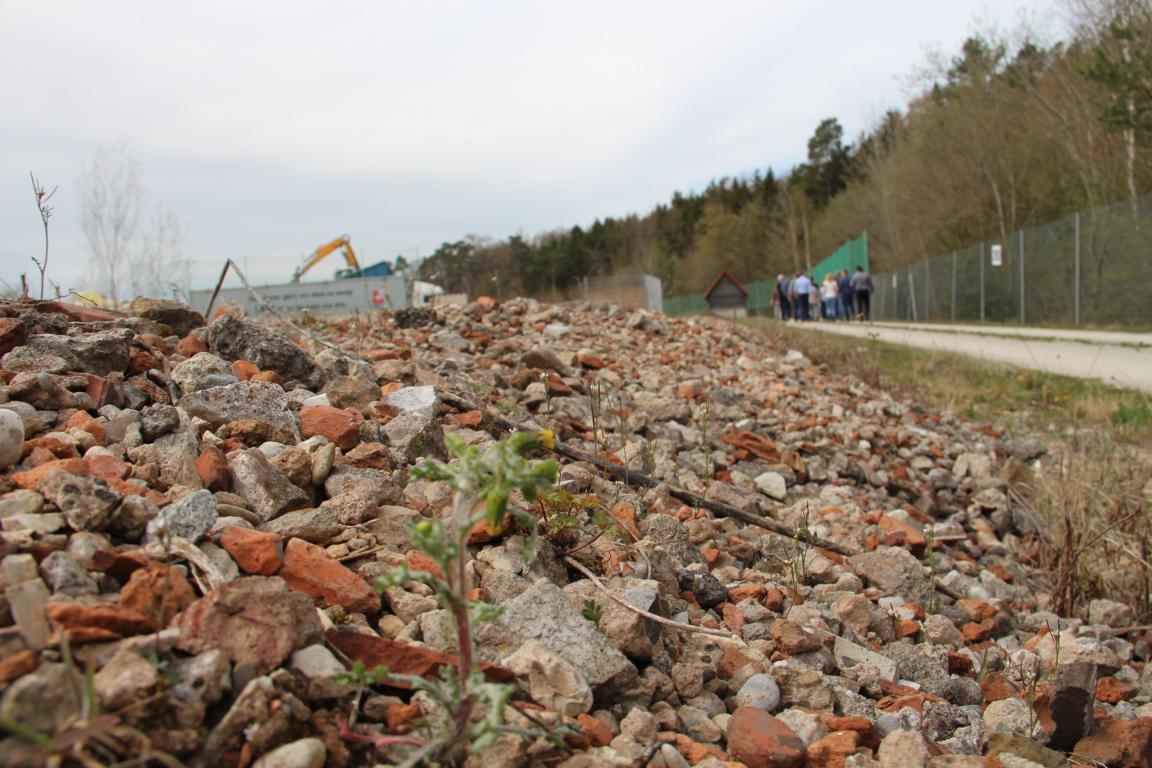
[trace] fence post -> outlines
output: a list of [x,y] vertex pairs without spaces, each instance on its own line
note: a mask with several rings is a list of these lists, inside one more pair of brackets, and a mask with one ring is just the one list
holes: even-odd
[[956,320],[956,312],[957,264],[957,252],[953,250],[952,255],[951,286],[951,299],[950,303],[951,311],[951,320],[954,324]]
[[908,281],[910,293],[910,308],[912,316],[912,322],[918,322],[917,312],[914,276],[910,265],[909,270],[909,277]]
[[1074,260],[1074,325],[1080,326],[1080,292],[1081,270],[1081,234],[1080,211],[1075,212],[1075,237]]
[[930,259],[925,259],[925,266],[924,317],[925,322],[931,322],[931,302]]
[[1024,229],[1019,230],[1019,262],[1020,266],[1019,270],[1020,284],[1019,296],[1020,308],[1020,324],[1024,326],[1026,317],[1025,308],[1025,272],[1024,261],[1025,257],[1024,246]]
[[985,319],[985,243],[982,241],[980,245],[980,256],[979,260],[980,268],[980,307],[979,318],[982,323]]

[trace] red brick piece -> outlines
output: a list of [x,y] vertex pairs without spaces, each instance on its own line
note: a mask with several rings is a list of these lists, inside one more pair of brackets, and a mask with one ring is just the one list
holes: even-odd
[[283,565],[284,545],[283,538],[276,534],[251,529],[240,526],[228,526],[221,534],[218,544],[230,554],[241,570],[248,574],[269,576],[277,573]]
[[733,758],[742,762],[749,768],[796,768],[803,763],[805,752],[803,742],[784,722],[757,708],[742,706],[737,708],[729,723],[728,732],[728,744],[729,752]]

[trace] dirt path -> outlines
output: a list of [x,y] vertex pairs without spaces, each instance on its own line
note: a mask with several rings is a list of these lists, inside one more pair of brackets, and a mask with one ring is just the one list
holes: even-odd
[[921,324],[875,323],[835,323],[813,322],[804,326],[819,331],[871,338],[883,341],[942,351],[956,352],[978,358],[1079,378],[1098,379],[1114,386],[1152,392],[1152,334],[1006,327],[1002,326],[948,326]]

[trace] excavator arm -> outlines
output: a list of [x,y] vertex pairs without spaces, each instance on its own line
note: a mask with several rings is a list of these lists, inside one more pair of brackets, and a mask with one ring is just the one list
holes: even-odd
[[342,249],[349,270],[357,274],[360,270],[360,266],[347,234],[317,248],[308,258],[303,265],[296,269],[292,278],[292,282],[299,282],[303,275],[335,250]]

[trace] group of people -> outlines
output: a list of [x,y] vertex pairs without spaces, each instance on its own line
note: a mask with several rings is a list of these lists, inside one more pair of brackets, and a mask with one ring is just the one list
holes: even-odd
[[817,317],[827,320],[870,320],[870,299],[873,288],[872,280],[868,272],[858,265],[854,273],[843,270],[837,273],[829,272],[818,286],[806,273],[798,272],[791,280],[782,274],[778,276],[776,288],[773,293],[774,316],[781,320],[807,321]]

